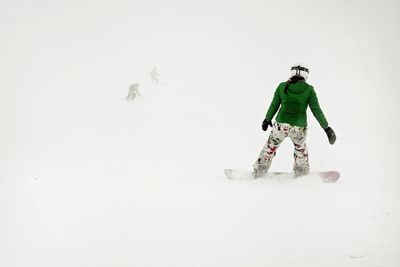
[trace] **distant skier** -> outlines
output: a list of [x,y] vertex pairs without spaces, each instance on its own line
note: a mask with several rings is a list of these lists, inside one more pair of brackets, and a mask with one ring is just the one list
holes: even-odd
[[133,100],[138,96],[142,97],[138,90],[139,84],[140,83],[135,83],[131,85],[130,84],[128,94],[126,98],[128,101],[132,101]]
[[[334,144],[336,139],[335,133],[328,125],[328,123],[320,107],[316,93],[312,85],[305,83],[309,73],[309,69],[305,66],[301,64],[296,64],[291,69],[290,77],[288,81],[280,83],[275,92],[274,96],[262,125],[262,130],[266,131],[269,126],[273,127],[267,142],[254,165],[253,178],[259,178],[267,173],[278,148],[282,141],[287,137],[291,139],[294,145],[294,163],[293,170],[296,177],[304,175],[309,172],[309,165],[308,150],[306,145],[307,119],[306,111],[309,106],[314,116],[326,133],[330,144]],[[275,123],[271,122],[277,111],[278,113]]]
[[156,67],[154,67],[151,71],[150,73],[151,79],[153,83],[159,83],[159,78],[160,74],[158,72]]

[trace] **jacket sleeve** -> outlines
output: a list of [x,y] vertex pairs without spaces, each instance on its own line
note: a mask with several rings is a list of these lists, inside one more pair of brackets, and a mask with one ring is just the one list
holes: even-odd
[[317,120],[322,128],[324,129],[328,127],[328,123],[324,114],[319,104],[316,92],[315,92],[314,88],[311,88],[309,103],[310,108],[314,116]]
[[271,122],[274,116],[278,110],[280,106],[281,102],[281,100],[278,89],[280,88],[278,87],[275,92],[274,95],[273,99],[270,105],[266,115],[266,119]]

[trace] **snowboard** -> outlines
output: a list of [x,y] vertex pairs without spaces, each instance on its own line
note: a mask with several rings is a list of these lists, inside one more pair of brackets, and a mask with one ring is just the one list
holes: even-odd
[[[228,179],[243,180],[251,180],[255,179],[252,174],[252,171],[241,170],[233,169],[225,169],[224,172],[225,174]],[[304,176],[311,175],[316,175],[320,177],[324,183],[332,183],[336,182],[339,178],[340,177],[340,173],[336,171],[320,171],[318,172],[311,172]],[[265,176],[257,178],[258,179],[269,178],[274,178],[278,177],[292,179],[296,179],[296,178],[293,172],[270,172],[265,175]],[[299,178],[303,177],[302,175],[301,177],[297,177]]]

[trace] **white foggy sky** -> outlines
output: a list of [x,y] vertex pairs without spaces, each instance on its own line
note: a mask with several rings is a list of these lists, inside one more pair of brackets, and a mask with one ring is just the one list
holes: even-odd
[[[175,92],[178,98],[192,97],[211,105],[217,105],[221,98],[228,96],[234,101],[250,103],[242,113],[244,118],[264,113],[266,102],[278,83],[287,78],[289,65],[301,61],[311,68],[310,83],[316,87],[328,117],[339,132],[348,131],[349,125],[354,126],[353,120],[372,129],[376,124],[396,121],[399,110],[397,100],[399,96],[395,72],[399,59],[400,24],[397,14],[400,4],[396,1],[58,1],[8,1],[0,0],[0,118],[2,129],[0,135],[1,159],[36,156],[42,146],[49,146],[70,134],[92,134],[97,128],[90,129],[80,118],[98,113],[107,114],[107,99],[118,98],[133,81],[147,78],[149,70],[155,66],[177,88]],[[357,133],[354,129],[345,134],[351,135]],[[201,99],[205,94],[210,96],[207,100]]]

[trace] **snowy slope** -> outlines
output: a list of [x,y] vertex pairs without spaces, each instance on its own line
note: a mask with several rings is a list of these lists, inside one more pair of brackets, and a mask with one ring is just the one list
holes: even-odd
[[[1,3],[0,50],[0,123],[0,266],[309,266],[398,266],[400,262],[400,212],[398,151],[400,144],[396,138],[399,95],[394,71],[399,55],[396,45],[400,40],[395,1],[363,3],[363,12],[359,12],[357,1],[346,1],[346,8],[340,3],[304,5],[294,0],[280,4],[256,1],[219,1],[196,3],[175,0],[166,2],[90,1],[52,3],[37,1],[35,5],[20,1]],[[290,63],[304,61],[312,68],[309,81],[316,88],[322,108],[338,137],[337,144],[330,146],[324,133],[310,113],[308,142],[312,170],[338,170],[343,174],[337,184],[323,184],[316,176],[293,180],[230,181],[224,178],[223,169],[229,167],[250,169],[268,135],[259,128],[277,84],[287,78]],[[278,171],[289,171],[292,164],[292,145],[287,140],[280,148],[271,168]],[[143,98],[130,102],[125,100],[129,85],[138,81]],[[157,65],[163,85],[151,84],[149,73]],[[294,32],[292,25],[302,26]]]

